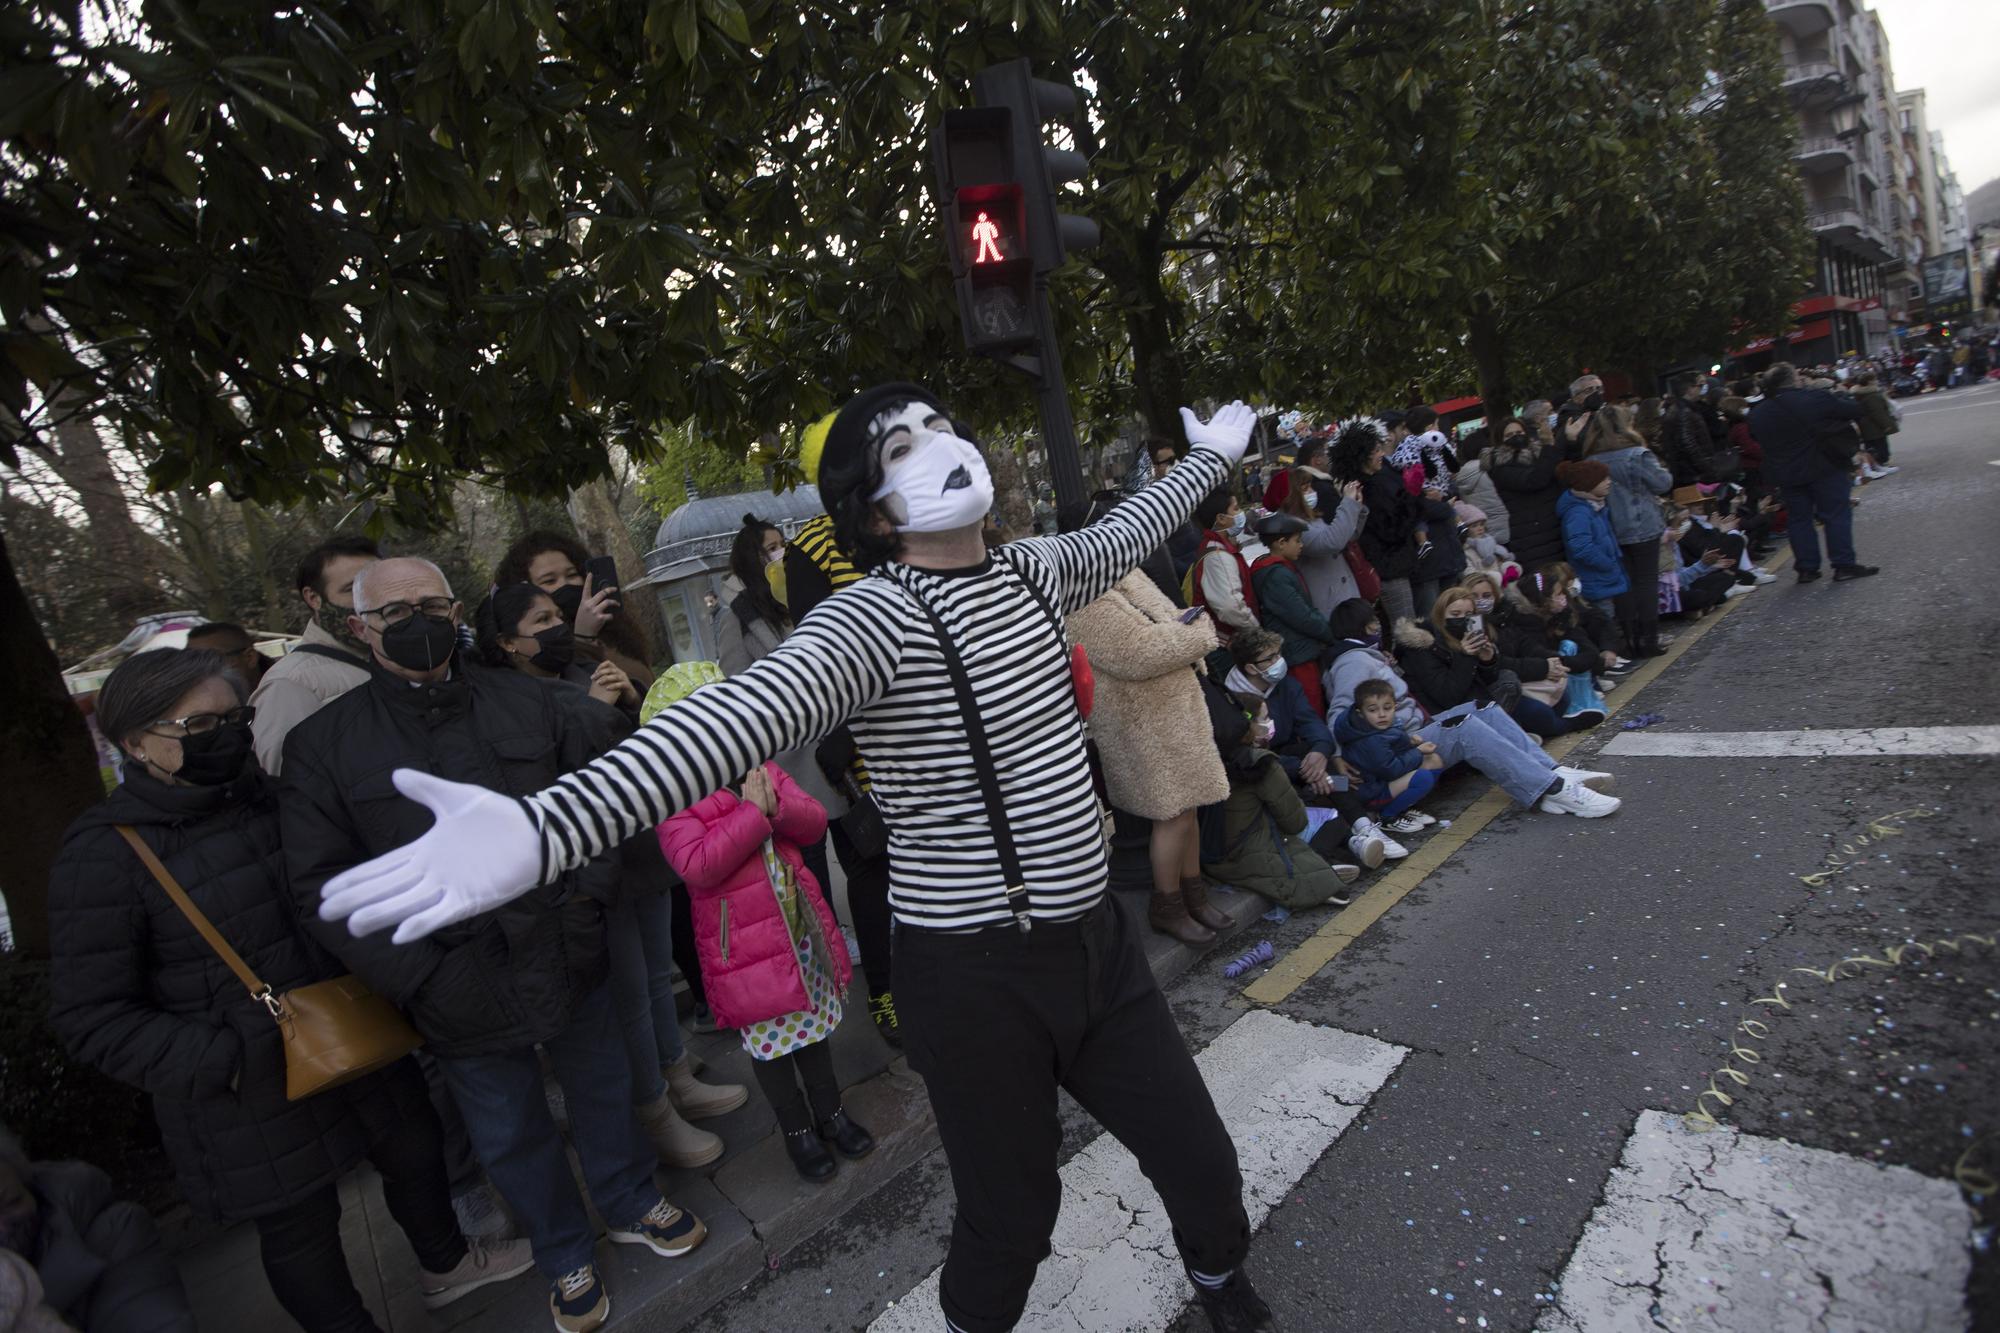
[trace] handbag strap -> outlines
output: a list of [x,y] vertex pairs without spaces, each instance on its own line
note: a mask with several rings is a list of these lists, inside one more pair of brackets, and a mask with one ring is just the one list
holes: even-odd
[[272,1008],[276,1003],[270,987],[261,981],[197,906],[131,825],[115,825],[120,835],[129,843],[151,874],[201,936],[255,998]]
[[956,694],[966,729],[970,757],[981,788],[1005,883],[1006,902],[1022,932],[1032,928],[1025,878],[1005,812],[995,770],[992,751],[974,696],[967,668],[941,618],[915,590],[899,583],[932,625]]

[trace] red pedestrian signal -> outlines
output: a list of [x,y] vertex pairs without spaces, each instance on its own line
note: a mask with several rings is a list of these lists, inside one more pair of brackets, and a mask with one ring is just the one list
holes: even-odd
[[1002,262],[1006,257],[999,248],[1000,227],[992,221],[988,213],[980,211],[971,229],[971,238],[976,248],[973,264],[984,264],[992,262]]

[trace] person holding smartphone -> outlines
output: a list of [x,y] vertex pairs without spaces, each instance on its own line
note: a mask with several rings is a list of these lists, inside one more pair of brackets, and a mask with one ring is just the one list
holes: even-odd
[[592,557],[580,543],[563,534],[537,529],[516,540],[503,556],[492,579],[497,588],[527,582],[549,593],[574,633],[579,657],[592,666],[607,661],[622,671],[642,698],[653,682],[652,648],[643,629],[630,617],[622,614],[614,562],[607,556]]

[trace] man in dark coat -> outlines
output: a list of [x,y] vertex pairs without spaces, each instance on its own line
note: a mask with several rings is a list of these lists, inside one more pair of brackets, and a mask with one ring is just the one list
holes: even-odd
[[1852,539],[1852,459],[1861,445],[1855,424],[1861,416],[1861,406],[1850,396],[1800,387],[1794,366],[1781,361],[1770,368],[1763,382],[1765,398],[1750,409],[1749,425],[1763,452],[1765,481],[1779,488],[1788,514],[1788,532],[1800,584],[1821,578],[1821,551],[1815,520],[1823,523],[1835,581],[1845,581],[1877,574],[1878,567],[1859,564]]
[[583,1176],[614,1241],[645,1245],[664,1256],[685,1253],[706,1237],[702,1222],[663,1200],[652,1178],[656,1160],[634,1115],[630,1067],[608,993],[603,904],[616,892],[617,854],[602,855],[511,902],[428,937],[397,944],[387,935],[357,937],[318,918],[320,892],[331,875],[416,837],[434,822],[429,810],[389,777],[397,767],[524,796],[589,762],[612,743],[610,713],[581,691],[558,689],[519,672],[485,670],[458,661],[458,607],[441,572],[426,560],[390,559],[371,565],[355,583],[353,629],[372,649],[372,678],[299,724],[286,741],[281,805],[284,851],[302,916],[325,946],[372,988],[403,1008],[425,1039],[462,1110],[479,1156],[529,1234],[560,1328],[586,1328],[609,1300],[591,1265],[595,1234],[545,1098],[536,1044],[544,1046],[563,1088]]

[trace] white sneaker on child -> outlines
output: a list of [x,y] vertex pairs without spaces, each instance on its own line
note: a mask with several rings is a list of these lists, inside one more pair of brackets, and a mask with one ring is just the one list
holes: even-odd
[[1357,838],[1380,844],[1382,857],[1393,860],[1406,858],[1410,854],[1408,849],[1387,834],[1379,823],[1371,819],[1356,820],[1353,826]]
[[1387,854],[1383,839],[1357,831],[1348,839],[1348,846],[1357,864],[1371,870],[1379,868]]
[[1405,836],[1419,832],[1427,826],[1426,822],[1414,818],[1412,814],[1406,813],[1382,826],[1386,832]]

